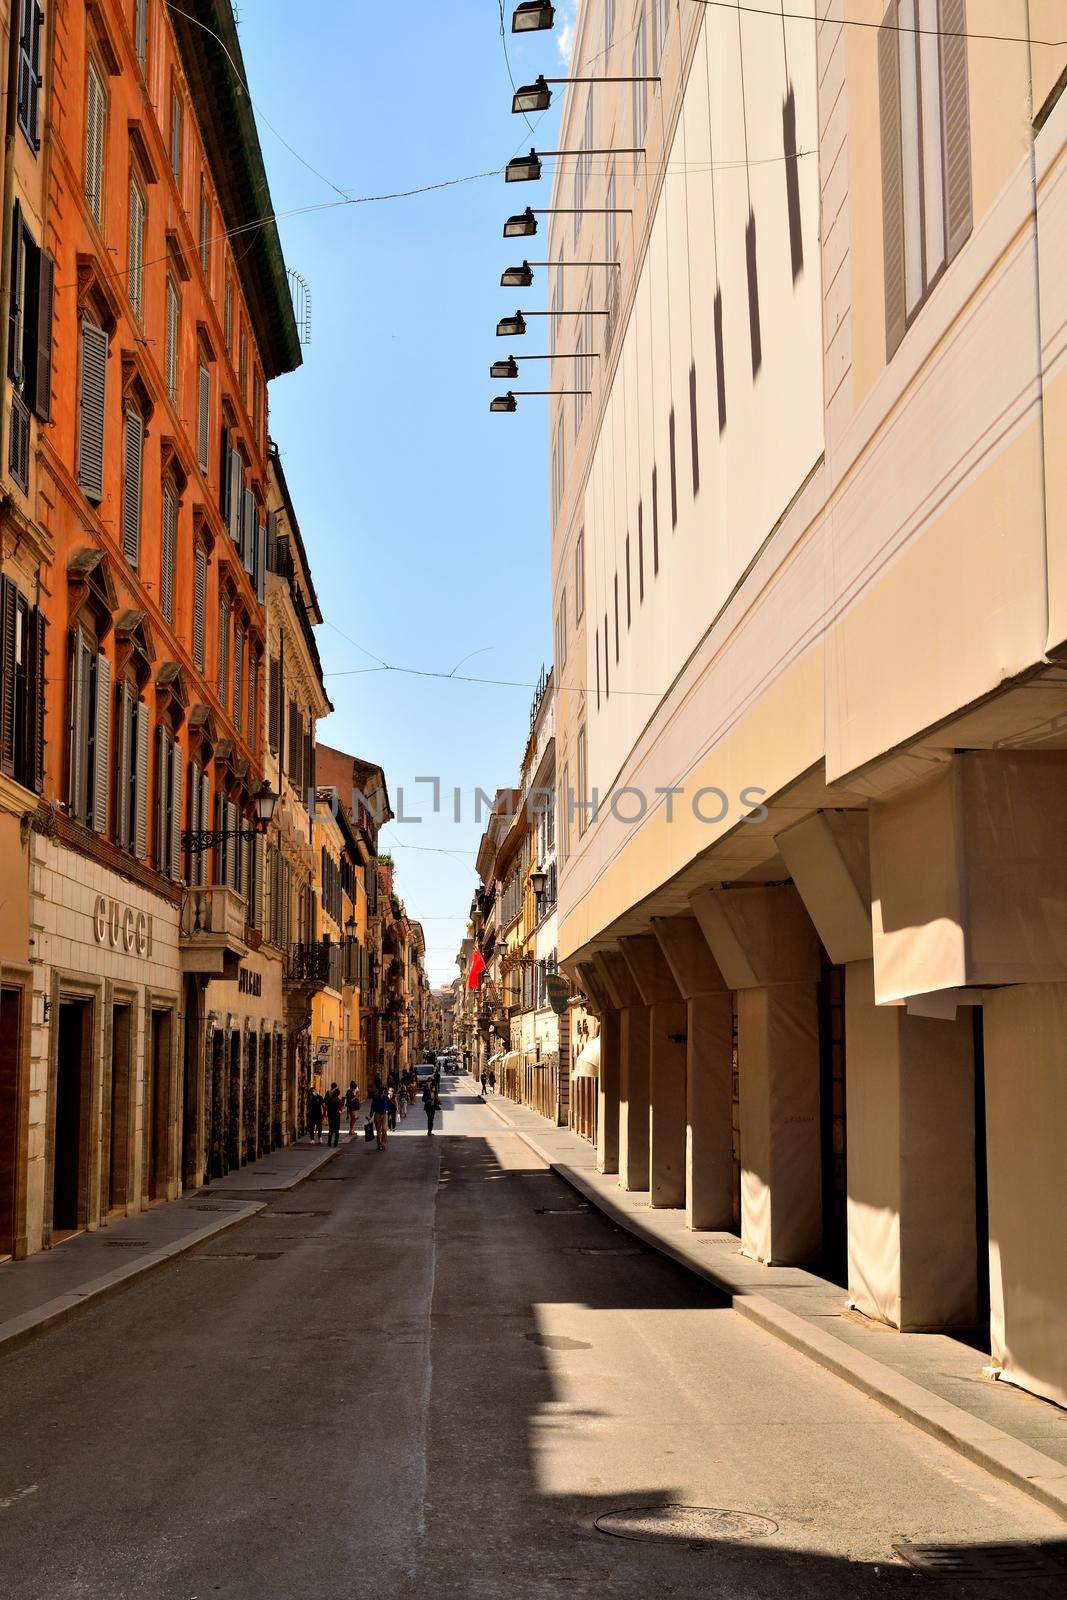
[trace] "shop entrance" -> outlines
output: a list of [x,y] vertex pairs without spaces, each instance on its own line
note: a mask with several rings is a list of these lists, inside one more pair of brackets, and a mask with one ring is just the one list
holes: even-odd
[[55,1095],[52,1113],[54,1121],[52,1207],[52,1241],[56,1242],[85,1226],[88,1220],[87,1187],[87,1131],[93,1012],[92,1002],[85,1000],[61,1000],[58,1007]]
[[241,1034],[235,1031],[230,1036],[230,1058],[228,1091],[227,1152],[227,1170],[240,1168],[241,1162],[242,1131],[241,1126]]
[[14,1253],[17,1226],[17,1192],[19,1161],[19,1125],[22,1037],[22,990],[14,987],[0,988],[0,1258]]
[[844,1006],[845,968],[826,963],[819,988],[820,1116],[822,1190],[822,1273],[834,1282],[846,1287],[848,1279],[845,1025]]
[[169,1011],[153,1011],[151,1015],[151,1031],[148,1069],[149,1081],[146,1099],[146,1190],[149,1203],[165,1197],[169,1176],[168,1146],[173,1012]]
[[132,1030],[133,1011],[129,1003],[112,1007],[109,1134],[106,1201],[108,1210],[124,1209],[128,1205],[129,1189],[130,1111],[131,1105],[130,1086],[133,1043]]
[[226,1083],[224,1034],[217,1028],[212,1031],[210,1045],[210,1073],[208,1086],[209,1102],[208,1111],[210,1127],[208,1158],[208,1171],[210,1179],[222,1178],[226,1167],[225,1119]]

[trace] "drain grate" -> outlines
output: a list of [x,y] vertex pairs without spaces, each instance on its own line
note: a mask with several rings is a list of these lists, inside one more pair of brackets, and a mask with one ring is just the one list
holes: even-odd
[[641,1246],[573,1246],[566,1247],[567,1253],[575,1253],[606,1256],[634,1256],[643,1254]]
[[894,1546],[895,1551],[925,1576],[937,1578],[1006,1578],[1025,1579],[1055,1577],[1067,1580],[1067,1542],[1056,1541],[1044,1544],[1000,1544],[951,1546],[899,1543]]
[[596,1530],[609,1536],[637,1542],[687,1544],[691,1550],[699,1550],[719,1541],[734,1541],[765,1537],[778,1531],[778,1524],[767,1517],[735,1510],[675,1504],[626,1508],[601,1514],[595,1521]]
[[326,1210],[298,1209],[289,1210],[275,1209],[265,1214],[260,1220],[267,1221],[277,1217],[296,1218],[309,1218],[330,1216],[333,1214]]
[[236,1201],[232,1204],[212,1204],[206,1203],[188,1207],[189,1213],[198,1214],[216,1213],[223,1214],[232,1213],[237,1207]]
[[553,1207],[542,1206],[534,1209],[534,1215],[581,1215],[587,1213],[590,1208],[586,1205],[581,1206]]
[[106,1248],[133,1248],[146,1247],[149,1241],[142,1239],[118,1239],[116,1240],[107,1240],[103,1241]]
[[191,1259],[201,1260],[278,1260],[284,1252],[278,1251],[252,1252],[239,1251],[228,1251],[224,1252],[202,1252]]

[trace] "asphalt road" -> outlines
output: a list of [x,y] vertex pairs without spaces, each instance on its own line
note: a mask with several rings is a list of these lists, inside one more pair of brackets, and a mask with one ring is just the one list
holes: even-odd
[[[458,1078],[432,1140],[417,1108],[383,1154],[360,1139],[299,1189],[272,1199],[266,1212],[0,1361],[0,1592],[11,1600],[77,1597],[255,1600],[360,1596],[532,1600],[544,1597],[783,1596],[916,1594],[1067,1596],[1059,1580],[930,1582],[899,1563],[895,1542],[1036,1544],[1064,1537],[1064,1524],[738,1317],[703,1286],[584,1207]],[[608,1536],[595,1522],[606,1514],[672,1503],[740,1514],[613,1524],[666,1542]]]

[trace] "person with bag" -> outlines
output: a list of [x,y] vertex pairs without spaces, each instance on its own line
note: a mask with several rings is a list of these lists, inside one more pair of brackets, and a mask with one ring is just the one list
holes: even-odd
[[440,1108],[440,1100],[437,1087],[432,1076],[427,1082],[423,1095],[423,1104],[427,1122],[427,1135],[432,1135],[434,1131],[434,1123],[437,1113]]
[[336,1083],[332,1083],[330,1088],[325,1098],[325,1105],[328,1128],[328,1145],[333,1148],[339,1145],[341,1115],[343,1102],[340,1090]]
[[388,1131],[389,1097],[379,1082],[371,1103],[371,1110],[378,1151],[384,1150],[386,1146]]
[[348,1115],[349,1123],[349,1140],[355,1139],[356,1134],[356,1123],[360,1105],[360,1100],[356,1083],[353,1079],[346,1092],[344,1104]]
[[324,1101],[322,1096],[314,1085],[308,1088],[307,1103],[307,1117],[309,1138],[312,1142],[321,1143],[324,1107]]

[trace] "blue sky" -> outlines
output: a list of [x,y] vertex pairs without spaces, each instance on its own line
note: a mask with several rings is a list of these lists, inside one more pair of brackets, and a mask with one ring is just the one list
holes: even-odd
[[[424,922],[431,982],[450,981],[475,879],[474,857],[481,831],[473,816],[473,790],[514,783],[527,731],[532,690],[363,671],[376,661],[446,673],[474,650],[463,671],[532,684],[551,651],[546,402],[528,399],[513,417],[490,416],[488,363],[508,351],[495,337],[495,319],[519,305],[544,306],[544,275],[531,292],[500,289],[502,267],[540,251],[503,242],[503,218],[526,204],[548,204],[549,176],[540,184],[506,187],[500,175],[408,199],[335,207],[279,220],[287,264],[306,277],[312,293],[312,335],[302,370],[271,385],[271,433],[278,441],[327,623],[317,635],[335,715],[319,727],[322,740],[383,764],[394,800],[403,785],[406,811],[425,820],[384,830],[408,911]],[[523,118],[513,117],[496,0],[383,8],[326,0],[316,10],[313,48],[298,44],[292,0],[248,0],[239,7],[239,30],[276,212],[337,201],[336,188],[360,197],[496,169],[530,140]],[[506,0],[507,45],[517,82],[561,70],[559,34],[513,37]],[[423,774],[439,774],[446,796],[460,786],[465,820],[435,814]],[[539,318],[514,353],[547,349],[547,324]],[[551,149],[554,121],[545,118],[537,142]],[[323,178],[308,170],[267,126],[264,118]]]

